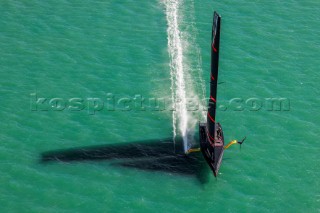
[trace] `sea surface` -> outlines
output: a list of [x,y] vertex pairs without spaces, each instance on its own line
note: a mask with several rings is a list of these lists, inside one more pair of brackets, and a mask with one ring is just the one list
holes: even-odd
[[[2,0],[0,6],[0,212],[209,212],[320,212],[320,147],[319,136],[320,112],[319,72],[320,62],[320,1],[304,1],[290,0],[286,1],[234,0],[221,1],[169,0],[118,1],[32,0]],[[190,154],[186,157],[181,156],[182,162],[158,155],[156,146],[146,149],[139,145],[140,157],[135,150],[129,153],[117,152],[130,144],[159,144],[163,140],[170,144],[168,152],[182,153],[191,147],[197,147],[198,138],[197,121],[205,122],[205,104],[202,100],[208,97],[210,69],[210,45],[213,10],[218,11],[222,17],[220,53],[217,120],[222,124],[226,142],[247,137],[241,149],[235,145],[226,150],[218,178],[214,177],[202,160],[186,160],[200,153]],[[67,162],[57,159],[51,162],[43,162],[42,155],[48,151],[103,146],[105,151],[92,160],[84,153]],[[107,149],[112,144],[118,144],[118,148]],[[113,158],[103,157],[110,152]],[[204,170],[199,173],[198,168],[205,166]],[[190,166],[195,168],[185,172]]]

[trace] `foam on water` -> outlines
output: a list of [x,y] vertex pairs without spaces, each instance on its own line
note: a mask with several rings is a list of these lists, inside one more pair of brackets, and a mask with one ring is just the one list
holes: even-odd
[[167,0],[164,1],[166,8],[166,15],[168,26],[167,30],[168,36],[168,49],[170,57],[170,71],[172,84],[171,85],[173,103],[176,110],[174,110],[172,115],[173,119],[173,133],[174,141],[177,134],[177,125],[184,142],[184,151],[187,151],[188,142],[187,131],[187,127],[188,115],[186,105],[185,79],[185,75],[183,67],[183,50],[182,43],[180,35],[181,33],[179,29],[179,10],[180,2],[177,0]]
[[[175,109],[172,114],[173,136],[174,142],[177,135],[182,137],[184,150],[186,152],[192,144],[196,124],[199,119],[196,113],[190,113],[188,110],[188,101],[192,99],[197,105],[201,102],[196,94],[194,86],[194,80],[199,80],[203,99],[205,95],[205,85],[202,78],[201,61],[200,50],[192,40],[194,39],[194,35],[189,35],[195,31],[195,29],[192,24],[188,26],[188,30],[182,31],[180,26],[183,21],[183,7],[187,7],[182,1],[174,0],[164,0],[167,23],[168,45],[168,50],[170,58],[170,67],[172,99]],[[197,74],[193,76],[191,63],[188,59],[188,51],[192,49],[199,55],[195,71],[196,70]],[[191,11],[194,11],[193,2],[190,3]],[[189,15],[194,16],[189,10]],[[189,88],[185,88],[187,84]]]

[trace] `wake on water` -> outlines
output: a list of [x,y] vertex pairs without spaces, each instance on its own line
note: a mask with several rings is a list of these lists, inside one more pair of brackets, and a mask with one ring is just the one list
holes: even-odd
[[[171,86],[172,98],[175,110],[173,110],[172,118],[173,132],[173,140],[175,141],[176,137],[182,137],[185,154],[194,142],[194,136],[196,124],[199,120],[199,116],[193,110],[192,112],[188,111],[188,101],[191,96],[193,101],[197,101],[197,104],[202,103],[196,94],[193,87],[195,83],[192,77],[192,67],[188,66],[188,60],[186,56],[189,48],[195,48],[199,57],[197,63],[198,63],[196,71],[198,72],[202,92],[203,100],[205,96],[205,87],[201,77],[202,71],[200,67],[201,63],[200,51],[194,43],[190,44],[191,38],[188,32],[182,32],[179,26],[183,19],[181,9],[183,5],[183,1],[175,0],[162,0],[165,6],[165,10],[167,22],[168,46],[168,51],[170,58],[170,68]],[[204,119],[205,117],[202,110],[202,115],[200,119]]]

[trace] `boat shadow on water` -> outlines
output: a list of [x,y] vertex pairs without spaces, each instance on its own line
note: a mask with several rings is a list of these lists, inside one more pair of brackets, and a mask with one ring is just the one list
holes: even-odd
[[[166,173],[196,177],[202,184],[208,182],[209,170],[200,152],[187,155],[183,153],[176,152],[173,150],[182,150],[182,147],[173,147],[173,143],[172,139],[165,139],[163,140],[153,140],[132,142],[130,143],[111,144],[95,146],[82,147],[60,150],[55,150],[41,153],[41,157],[40,162],[44,164],[55,162],[68,162],[91,161],[109,161],[114,166],[133,168],[149,171],[167,172]],[[182,144],[182,141],[176,141],[176,144]]]

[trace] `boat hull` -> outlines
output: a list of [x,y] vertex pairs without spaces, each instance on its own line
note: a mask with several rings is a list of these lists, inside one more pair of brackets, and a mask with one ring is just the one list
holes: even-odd
[[207,130],[206,123],[200,123],[199,126],[200,145],[201,151],[207,163],[211,169],[215,177],[216,176],[217,176],[222,160],[224,151],[224,140],[223,131],[221,126],[219,122],[215,124],[215,128],[214,141],[211,141],[208,136]]

